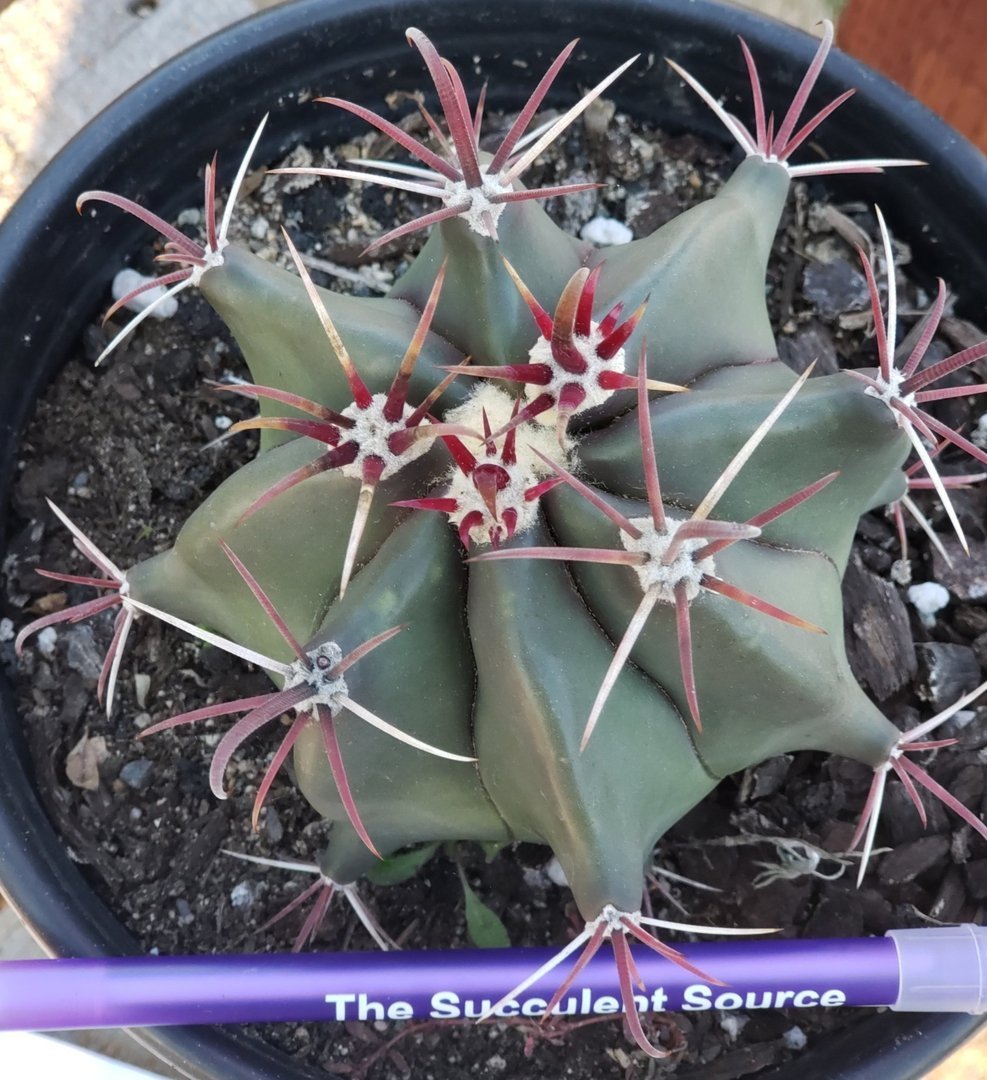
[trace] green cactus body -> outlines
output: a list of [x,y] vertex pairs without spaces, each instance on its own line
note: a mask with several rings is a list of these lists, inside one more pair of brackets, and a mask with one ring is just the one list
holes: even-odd
[[[346,381],[334,351],[298,278],[236,247],[227,248],[223,266],[210,270],[202,279],[203,294],[228,325],[240,346],[255,383],[276,387],[340,409],[350,402]],[[415,330],[419,312],[409,303],[394,299],[356,298],[319,290],[368,387],[376,393],[388,385]],[[425,396],[443,377],[437,366],[461,363],[464,355],[443,339],[431,337],[418,361],[411,389],[412,401]],[[261,415],[277,416],[300,414],[261,399]],[[465,400],[466,386],[451,384],[446,403]],[[261,444],[265,448],[284,440],[284,432],[264,431]]]
[[493,243],[471,231],[465,223],[454,219],[436,228],[408,271],[395,284],[390,294],[422,308],[441,264],[447,257],[452,267],[437,316],[447,339],[478,363],[505,364],[527,354],[537,335],[526,306],[503,269],[501,255],[508,257],[526,279],[529,275],[545,287],[548,296],[557,297],[571,274],[581,266],[586,256],[585,248],[559,229],[535,202],[521,203],[505,212],[498,223],[498,243]]
[[[133,596],[261,651],[275,650],[277,634],[217,545],[221,534],[247,563],[298,634],[316,641],[337,635],[345,649],[397,622],[409,621],[409,633],[388,647],[387,680],[361,666],[379,715],[437,745],[461,750],[476,741],[479,768],[420,755],[359,724],[342,744],[363,820],[385,853],[420,840],[517,838],[547,842],[559,856],[587,919],[608,905],[635,910],[644,865],[658,837],[723,776],[778,753],[805,747],[849,754],[874,766],[886,758],[899,733],[860,692],[843,654],[840,579],[858,517],[901,466],[908,445],[884,407],[842,374],[810,381],[723,497],[721,516],[739,521],[835,468],[839,480],[772,526],[761,542],[739,542],[715,558],[731,581],[821,626],[826,634],[806,633],[721,597],[703,595],[693,610],[696,676],[705,718],[703,733],[692,733],[682,690],[673,611],[658,610],[608,703],[600,736],[578,752],[587,712],[642,592],[630,567],[513,562],[466,565],[454,531],[436,513],[408,523],[387,503],[443,491],[450,461],[440,446],[386,483],[361,542],[361,570],[339,600],[339,575],[358,483],[331,470],[304,481],[238,525],[238,518],[264,489],[315,454],[303,437],[262,455],[218,489],[184,527],[173,550],[130,573]],[[795,378],[776,360],[760,283],[787,182],[783,169],[749,161],[718,197],[604,263],[601,291],[620,280],[629,305],[652,289],[647,311],[654,342],[675,342],[670,372],[649,350],[650,376],[688,381],[691,391],[657,398],[648,407],[669,510],[693,508]],[[203,277],[203,292],[231,325],[257,383],[270,383],[342,410],[350,390],[299,279],[240,251]],[[493,242],[455,220],[438,225],[432,239],[461,293],[436,311],[429,339],[429,355],[453,365],[469,347],[476,363],[500,363],[528,350],[536,331]],[[410,302],[329,296],[326,305],[369,388],[385,390],[414,331],[419,311]],[[580,473],[633,519],[648,516],[647,504],[620,497],[645,494],[636,408],[577,439]],[[511,542],[619,548],[613,525],[564,483],[542,497],[544,520]],[[347,827],[315,726],[294,747],[300,786],[319,813]],[[725,247],[746,253],[742,260],[713,259],[733,281],[714,283],[745,314],[738,334],[732,313],[705,333],[702,269]],[[511,319],[463,323],[474,293],[491,296],[490,277],[513,303]],[[443,376],[422,354],[411,387],[423,397]],[[565,274],[536,280],[530,256],[524,269],[541,298],[558,298]],[[462,376],[435,409],[461,404],[473,388]],[[516,235],[509,206],[500,221],[501,250]],[[427,291],[410,282],[398,287],[424,305]],[[439,265],[426,247],[430,269],[416,272],[429,281]],[[545,213],[527,202],[524,221]],[[291,547],[284,548],[284,522],[291,521]],[[524,325],[523,346],[510,339]]]
[[[454,533],[439,516],[420,514],[396,529],[342,598],[330,607],[317,639],[332,639],[347,649],[398,623],[408,622],[401,650],[393,649],[387,659],[387,679],[372,665],[356,665],[349,680],[354,697],[390,722],[431,743],[468,756],[474,753],[471,719],[475,674],[466,621],[467,578]],[[411,750],[365,725],[352,723],[340,743],[363,820],[384,855],[415,842],[458,838],[482,841],[509,841],[513,836],[489,797],[474,764],[451,762]],[[315,726],[302,733],[294,753],[299,787],[318,813],[337,824],[322,866],[334,880],[350,881],[377,861],[361,842],[355,842],[331,776],[326,773],[324,749]],[[409,754],[417,759],[409,769]]]
[[[386,299],[357,299],[314,289],[296,257],[300,277],[211,239],[198,283],[243,350],[261,404],[264,451],[202,502],[167,552],[116,577],[124,610],[131,600],[262,654],[282,691],[241,723],[249,734],[284,702],[300,711],[279,756],[292,746],[299,788],[334,829],[320,866],[332,881],[351,882],[384,855],[426,840],[538,841],[557,853],[589,929],[622,938],[619,917],[635,918],[652,849],[663,833],[728,774],[785,751],[812,749],[848,755],[875,768],[880,785],[907,739],[864,697],[844,653],[840,583],[860,514],[902,494],[911,434],[893,400],[889,356],[871,381],[841,373],[801,383],[777,358],[764,297],[765,266],[793,169],[782,163],[759,127],[758,143],[715,198],[627,246],[598,253],[564,235],[534,199],[498,205],[495,231],[489,202],[439,220],[418,258]],[[454,94],[422,35],[415,39],[436,78],[464,172],[473,149]],[[523,191],[502,161],[487,155],[480,164],[508,178],[492,191]],[[655,394],[648,379],[685,386],[685,392]],[[425,411],[442,427],[440,438],[414,441],[430,428]]]
[[752,364],[776,358],[776,348],[764,300],[764,279],[771,247],[789,186],[789,176],[782,167],[752,158],[745,160],[714,198],[688,210],[646,238],[612,249],[594,253],[593,260],[602,261],[601,306],[621,301],[632,308],[649,296],[648,306],[636,332],[648,342],[649,372],[655,377],[688,384],[705,373],[728,365]]
[[[612,701],[615,724],[580,753],[579,742],[588,708],[612,658],[613,646],[585,605],[564,565],[531,561],[478,563],[471,572],[469,603],[470,628],[477,660],[476,740],[481,776],[516,836],[550,844],[562,864],[581,910],[587,918],[597,917],[608,903],[631,912],[640,904],[643,868],[660,835],[717,783],[696,752],[683,717],[661,687],[636,670],[621,678]],[[537,525],[528,539],[548,539],[547,528]]]
[[[884,406],[862,393],[855,381],[843,374],[812,378],[771,430],[771,451],[754,455],[724,495],[719,512],[731,520],[744,520],[762,508],[767,493],[795,491],[830,471],[839,470],[839,480],[772,525],[771,540],[778,544],[824,552],[843,574],[859,515],[900,498],[905,483],[899,468],[907,453],[907,442]],[[667,498],[684,506],[697,503],[718,473],[782,394],[795,382],[790,370],[778,361],[742,368],[724,367],[703,377],[689,394],[669,395],[650,404],[654,442]],[[608,490],[620,495],[644,497],[644,482],[635,416],[626,416],[581,440],[578,455],[586,471]],[[810,438],[815,445],[811,458],[802,449]]]

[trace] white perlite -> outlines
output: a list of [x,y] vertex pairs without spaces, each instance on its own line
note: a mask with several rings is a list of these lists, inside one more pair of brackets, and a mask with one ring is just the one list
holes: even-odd
[[931,626],[935,621],[935,615],[949,604],[950,596],[949,591],[942,585],[937,582],[931,581],[916,584],[909,587],[907,591],[908,599],[916,609],[924,625]]
[[252,906],[258,894],[258,887],[255,883],[245,880],[236,884],[230,892],[230,901],[233,907],[240,910],[246,909]]
[[593,218],[583,226],[580,232],[581,238],[600,246],[610,246],[627,244],[633,240],[633,232],[627,225],[613,218],[598,216]]
[[719,1019],[719,1026],[731,1042],[735,1042],[742,1030],[748,1024],[750,1017],[736,1013],[729,1012],[721,1015]]
[[564,871],[557,857],[553,856],[545,865],[543,870],[548,879],[555,885],[559,887],[567,887],[569,883]]
[[54,655],[58,635],[54,627],[49,626],[41,630],[37,638],[37,647],[39,651],[44,657],[49,658]]
[[803,1029],[797,1026],[793,1026],[784,1033],[782,1037],[782,1041],[787,1048],[794,1050],[802,1050],[807,1044],[807,1037]]
[[[160,301],[151,313],[154,318],[164,320],[172,317],[178,312],[178,302],[174,296],[165,297],[168,290],[165,286],[156,286],[134,297],[125,304],[125,308],[135,312],[141,312],[156,302]],[[113,279],[111,290],[114,300],[119,300],[135,289],[154,280],[131,268],[125,268],[118,272]]]

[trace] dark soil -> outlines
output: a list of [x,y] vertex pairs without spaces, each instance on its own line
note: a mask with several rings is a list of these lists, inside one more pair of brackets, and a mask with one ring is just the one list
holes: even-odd
[[[207,701],[260,692],[267,680],[231,659],[144,619],[124,663],[118,705],[109,721],[95,703],[94,685],[111,626],[107,615],[92,623],[61,627],[47,652],[34,639],[16,663],[9,634],[0,633],[0,654],[16,683],[37,774],[48,812],[94,886],[147,949],[170,954],[287,950],[301,923],[297,914],[263,933],[258,931],[304,884],[290,873],[254,867],[222,854],[221,849],[312,861],[324,838],[323,826],[287,781],[277,785],[258,836],[249,830],[249,808],[270,747],[261,740],[242,751],[231,772],[237,796],[218,804],[207,790],[208,761],[220,727],[136,742],[141,727]],[[187,293],[172,321],[148,320],[103,369],[91,365],[107,336],[95,324],[39,406],[23,443],[0,613],[14,624],[89,597],[72,586],[54,594],[35,566],[79,572],[68,538],[43,505],[51,496],[123,567],[165,549],[195,505],[254,451],[244,436],[205,448],[242,411],[235,398],[209,390],[203,380],[245,374],[236,345],[202,299]],[[869,784],[870,771],[853,762],[806,752],[775,759],[726,781],[663,840],[654,860],[661,869],[724,888],[713,893],[668,878],[651,895],[657,914],[722,925],[782,926],[787,936],[877,935],[894,926],[975,918],[987,891],[987,845],[931,800],[925,831],[898,784],[891,784],[877,842],[895,850],[877,859],[863,889],[855,890],[852,870],[832,882],[803,874],[754,887],[761,863],[779,860],[767,837],[792,837],[836,853],[846,849]],[[748,1075],[794,1056],[800,1043],[861,1018],[851,1011],[787,1011],[652,1017],[645,1026],[678,1054],[668,1063],[650,1062],[622,1035],[620,1021],[563,1024],[550,1038],[514,1024],[285,1024],[254,1029],[289,1054],[340,1073],[381,1077],[642,1077],[668,1074],[712,1080]],[[987,657],[987,562],[975,559],[950,572],[913,527],[909,563],[901,563],[892,524],[879,513],[863,519],[846,583],[847,646],[854,669],[875,700],[904,728],[978,683]],[[822,205],[797,185],[776,244],[767,285],[781,356],[798,370],[816,358],[818,372],[874,364],[865,284],[848,239],[875,230],[865,207]],[[616,217],[640,236],[716,190],[733,165],[730,157],[693,139],[637,130],[600,110],[549,159],[532,183],[600,179],[608,185],[548,209],[575,231],[598,212]],[[254,177],[233,234],[266,257],[285,260],[276,230],[283,221],[302,251],[349,271],[357,280],[331,279],[335,289],[366,293],[398,272],[418,240],[372,264],[358,254],[391,220],[406,220],[414,206],[379,190]],[[501,917],[514,944],[563,944],[576,926],[570,893],[548,877],[546,850],[526,845],[487,858],[464,845],[456,852],[474,888]],[[400,886],[361,889],[387,930],[410,949],[466,945],[462,892],[448,851]],[[987,709],[977,709],[948,725],[960,745],[925,762],[934,776],[976,812],[983,812]],[[951,605],[926,627],[903,596],[909,570],[913,581],[945,580],[952,591]],[[323,950],[373,947],[348,907],[334,906],[317,943]],[[976,554],[985,552],[984,492],[977,486],[954,496]],[[80,743],[99,764],[89,790],[66,778],[66,761]],[[949,318],[929,359],[982,334]],[[949,423],[976,429],[976,398],[947,402]],[[904,322],[929,301],[919,288],[899,275]],[[949,530],[936,503],[918,496],[937,529]],[[945,471],[972,471],[946,453]],[[147,272],[153,252],[149,246],[134,262]],[[363,142],[359,150],[373,158],[385,149]],[[302,149],[292,163],[326,158]]]

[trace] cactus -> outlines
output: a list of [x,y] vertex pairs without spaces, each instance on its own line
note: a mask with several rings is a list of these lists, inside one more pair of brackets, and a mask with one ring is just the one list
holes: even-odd
[[[231,210],[264,124],[253,138],[217,225],[215,161],[205,169],[205,243],[195,242],[126,197],[86,191],[78,203],[107,202],[139,217],[161,234],[169,293],[197,286],[236,336],[254,381],[220,388],[256,399],[261,414],[234,427],[261,431],[261,453],[204,500],[167,551],[123,572],[56,509],[95,575],[49,574],[99,591],[96,598],[23,627],[16,646],[44,625],[118,611],[98,691],[109,708],[132,621],[152,615],[267,670],[277,688],[268,694],[209,706],[153,725],[141,737],[213,717],[240,715],[217,745],[209,780],[216,797],[225,799],[225,768],[243,742],[293,710],[256,793],[253,824],[290,753],[301,793],[333,829],[318,864],[295,867],[318,877],[295,903],[315,899],[295,946],[313,937],[335,891],[344,894],[380,945],[391,943],[356,893],[354,882],[400,848],[433,841],[540,842],[557,854],[586,925],[526,986],[575,954],[547,1014],[591,956],[609,940],[632,1037],[652,1057],[665,1055],[644,1036],[633,999],[633,939],[688,967],[653,931],[683,928],[640,914],[646,868],[658,838],[725,776],[780,753],[804,748],[849,756],[874,768],[874,784],[857,829],[864,874],[888,774],[897,775],[923,816],[922,786],[987,837],[987,827],[907,756],[954,741],[926,738],[974,695],[903,734],[867,699],[844,656],[840,584],[860,514],[886,504],[912,509],[906,486],[934,486],[963,539],[934,460],[940,438],[987,462],[987,455],[923,409],[928,401],[987,388],[932,389],[938,379],[987,355],[987,342],[923,369],[921,363],[946,301],[942,288],[907,359],[896,358],[893,251],[883,219],[887,320],[869,257],[863,254],[877,335],[877,369],[798,378],[777,359],[762,284],[769,250],[793,176],[875,171],[909,162],[878,160],[792,165],[788,158],[852,91],[800,121],[832,39],[831,27],[780,125],[766,114],[753,56],[742,42],[754,99],[753,134],[679,67],[746,154],[719,194],[646,237],[602,253],[560,231],[539,203],[592,185],[524,189],[523,172],[633,60],[626,62],[544,130],[527,131],[575,42],[560,53],[493,154],[480,150],[481,103],[471,114],[461,77],[419,30],[407,32],[432,77],[446,127],[422,109],[437,150],[364,107],[325,97],[390,138],[417,161],[359,161],[344,169],[290,170],[379,184],[438,199],[441,207],[382,235],[372,246],[433,227],[412,265],[384,299],[357,299],[316,288],[286,233],[297,275],[227,243]],[[106,353],[148,313],[146,308],[109,344]]]

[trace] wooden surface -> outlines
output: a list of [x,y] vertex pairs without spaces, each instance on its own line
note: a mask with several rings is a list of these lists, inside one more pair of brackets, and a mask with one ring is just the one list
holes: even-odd
[[838,39],[840,47],[904,87],[977,145],[987,152],[987,25],[987,0],[849,0],[840,17]]
[[92,117],[134,83],[191,44],[267,5],[263,0],[161,0],[141,8],[130,0],[16,0],[0,12],[0,218],[39,170]]

